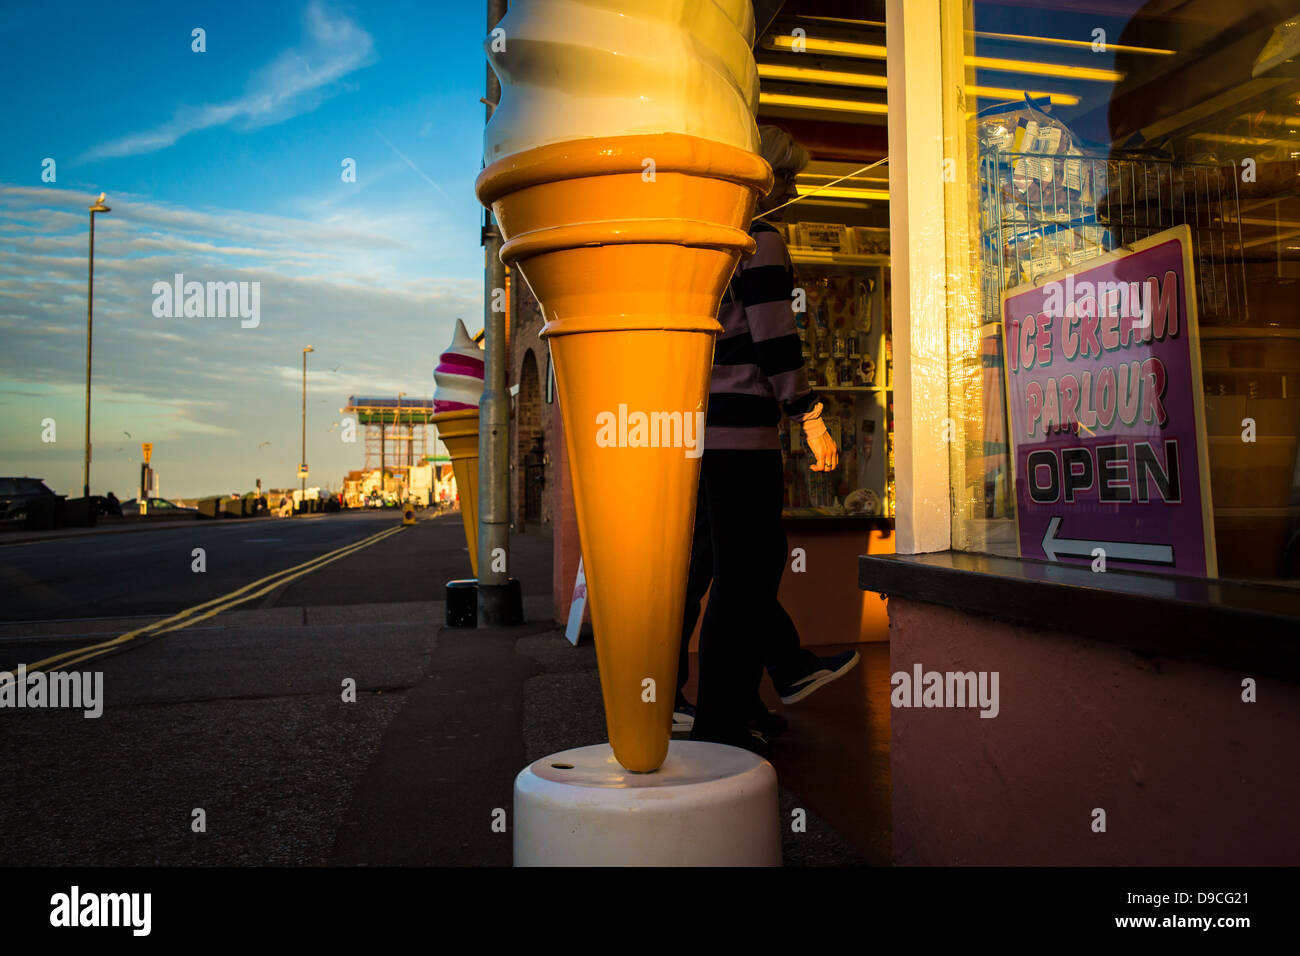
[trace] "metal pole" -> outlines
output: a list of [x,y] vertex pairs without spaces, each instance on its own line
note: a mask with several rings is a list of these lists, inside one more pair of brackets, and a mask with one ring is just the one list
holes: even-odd
[[89,484],[91,453],[91,396],[92,362],[93,312],[93,262],[94,240],[94,210],[89,213],[90,220],[89,247],[87,334],[85,417],[85,430],[83,472],[83,498],[89,498],[90,493]]
[[[506,389],[506,316],[504,311],[493,311],[493,303],[505,299],[495,291],[505,287],[505,268],[500,259],[501,236],[489,212],[483,235],[485,255],[485,382],[481,400],[479,489],[480,515],[478,553],[478,622],[480,626],[496,626],[518,623],[518,609],[510,601],[508,500],[509,490],[509,407]],[[489,67],[487,71],[487,119],[502,96],[499,81]],[[487,0],[487,30],[495,28],[506,12],[506,0]]]
[[307,352],[304,348],[302,355],[302,445],[300,461],[300,487],[301,499],[305,506],[305,477],[302,466],[306,464],[305,447],[306,381],[306,372]]

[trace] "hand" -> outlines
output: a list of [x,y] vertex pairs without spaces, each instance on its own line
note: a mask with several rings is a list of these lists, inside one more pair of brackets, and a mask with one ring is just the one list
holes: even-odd
[[817,461],[810,467],[812,471],[830,472],[838,467],[838,449],[821,418],[822,405],[820,402],[811,414],[802,421],[806,443]]

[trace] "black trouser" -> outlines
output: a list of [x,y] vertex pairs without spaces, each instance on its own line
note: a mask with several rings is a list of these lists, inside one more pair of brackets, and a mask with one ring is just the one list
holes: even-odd
[[762,706],[757,692],[764,665],[777,683],[798,677],[816,658],[800,648],[797,630],[777,598],[787,558],[787,541],[781,522],[785,478],[780,451],[704,450],[679,658],[678,696],[689,675],[689,641],[699,614],[699,604],[713,582],[701,630],[699,660],[699,687],[694,738],[719,740],[744,734],[744,725]]

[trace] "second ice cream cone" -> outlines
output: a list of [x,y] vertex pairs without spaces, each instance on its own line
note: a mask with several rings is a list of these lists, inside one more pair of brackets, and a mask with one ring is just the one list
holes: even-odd
[[611,746],[623,767],[640,773],[658,769],[667,753],[690,542],[703,441],[702,435],[719,301],[740,256],[755,248],[747,231],[756,198],[771,186],[771,171],[760,158],[742,149],[682,134],[669,133],[587,139],[538,147],[495,162],[479,175],[479,199],[492,206],[505,238],[502,259],[519,267],[542,306],[555,367]]
[[478,513],[479,412],[476,408],[442,413],[431,417],[438,430],[438,436],[444,443],[452,460],[453,473],[456,480],[462,518],[474,576],[477,577]]

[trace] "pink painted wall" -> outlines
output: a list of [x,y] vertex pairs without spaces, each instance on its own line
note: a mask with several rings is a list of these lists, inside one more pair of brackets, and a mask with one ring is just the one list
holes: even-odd
[[[1000,671],[1000,715],[987,720],[977,710],[892,708],[891,754],[894,862],[899,865],[1300,865],[1300,686],[1243,671],[1168,659],[1142,659],[1123,647],[1004,623],[894,597],[889,600],[891,672],[909,671],[917,661],[928,671]],[[1257,679],[1257,704],[1241,702],[1244,677]],[[1107,832],[1091,832],[1092,809],[1106,809]]]

